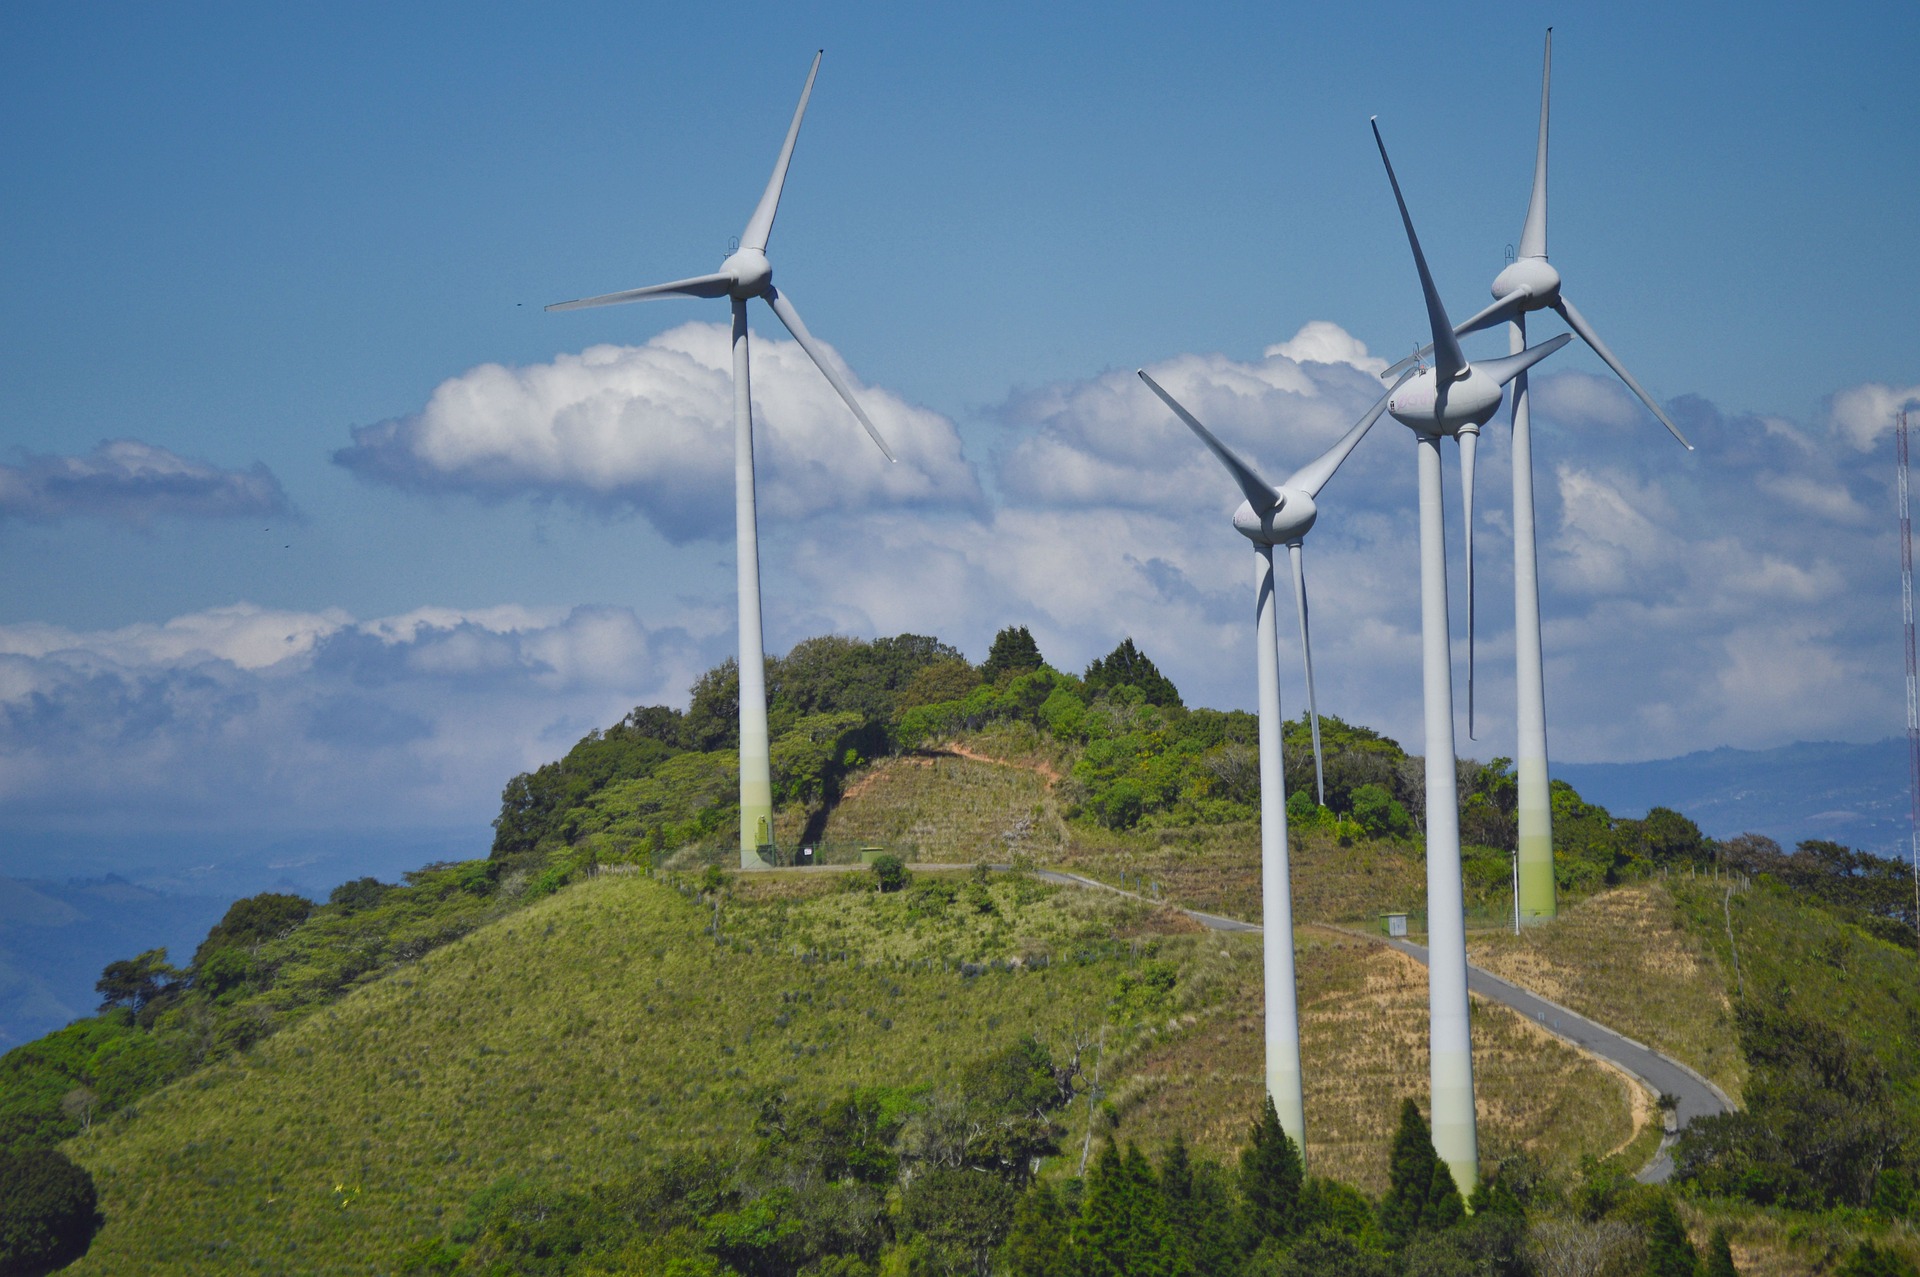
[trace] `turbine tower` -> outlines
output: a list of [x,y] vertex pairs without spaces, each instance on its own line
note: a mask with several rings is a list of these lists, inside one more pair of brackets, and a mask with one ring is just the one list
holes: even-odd
[[[1519,912],[1523,924],[1549,921],[1557,912],[1554,874],[1530,430],[1530,403],[1525,373],[1516,379],[1511,407],[1515,610]],[[1506,321],[1510,350],[1517,354],[1526,347],[1526,314],[1549,308],[1558,313],[1688,451],[1693,448],[1668,416],[1619,361],[1561,290],[1561,277],[1547,258],[1547,177],[1551,28],[1546,33],[1537,149],[1532,190],[1516,259],[1497,276],[1492,285],[1493,303],[1452,330],[1458,336]],[[1382,374],[1391,377],[1410,360]]]
[[736,554],[739,619],[740,852],[742,869],[764,867],[773,851],[773,811],[757,539],[747,316],[747,300],[761,296],[821,371],[890,462],[896,458],[787,297],[774,287],[767,249],[784,182],[821,59],[817,52],[769,181],[739,241],[716,273],[547,306],[547,311],[564,311],[670,297],[730,298],[735,444]]
[[1320,801],[1324,796],[1303,564],[1303,539],[1317,518],[1317,494],[1387,407],[1385,395],[1332,448],[1291,475],[1279,488],[1270,486],[1143,370],[1139,377],[1189,427],[1234,477],[1245,498],[1233,515],[1233,527],[1252,542],[1256,551],[1256,645],[1259,710],[1259,753],[1262,844],[1262,902],[1267,1090],[1283,1128],[1305,1156],[1304,1107],[1300,1055],[1282,752],[1273,549],[1282,545],[1288,550],[1301,635]]
[[1376,121],[1372,129],[1396,200],[1420,280],[1433,338],[1434,366],[1420,368],[1387,396],[1387,412],[1415,433],[1418,461],[1425,750],[1425,817],[1430,995],[1431,1138],[1464,1196],[1477,1185],[1477,1138],[1468,997],[1451,672],[1440,439],[1451,437],[1461,444],[1464,492],[1472,493],[1473,443],[1480,427],[1498,411],[1506,384],[1571,340],[1567,334],[1505,358],[1469,364],[1460,348],[1429,271]]

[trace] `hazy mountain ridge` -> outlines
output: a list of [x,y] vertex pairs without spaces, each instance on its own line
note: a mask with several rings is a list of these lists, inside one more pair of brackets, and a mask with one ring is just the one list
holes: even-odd
[[1907,742],[1901,737],[1871,743],[1799,742],[1765,751],[1722,747],[1667,759],[1629,763],[1554,763],[1552,774],[1618,816],[1640,816],[1655,805],[1684,812],[1711,837],[1724,838],[1748,831],[1769,835],[1789,850],[1802,839],[1828,839],[1883,856],[1905,859],[1911,854]]

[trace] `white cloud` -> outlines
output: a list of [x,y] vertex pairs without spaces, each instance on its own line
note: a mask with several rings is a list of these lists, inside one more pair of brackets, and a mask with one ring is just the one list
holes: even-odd
[[1898,387],[1880,383],[1865,383],[1841,391],[1832,396],[1829,405],[1829,424],[1835,434],[1854,448],[1863,452],[1875,448],[1881,435],[1894,431],[1896,414],[1905,405],[1920,406],[1920,385]]
[[[486,364],[440,384],[421,413],[355,429],[353,445],[335,452],[335,461],[365,478],[414,489],[461,492],[483,497],[552,496],[597,509],[636,509],[672,541],[732,536],[734,440],[729,329],[723,325],[690,322],[637,347],[602,345],[522,369]],[[847,375],[869,414],[900,460],[889,464],[797,343],[757,336],[752,346],[757,488],[762,515],[787,519],[876,506],[972,506],[980,500],[979,484],[951,421]]]
[[731,635],[694,635],[674,625],[647,625],[625,609],[583,607],[552,615],[511,607],[465,611],[431,608],[358,622],[341,612],[297,613],[238,605],[112,631],[78,632],[47,626],[0,626],[0,818],[11,824],[79,831],[177,827],[274,830],[463,823],[489,818],[507,777],[557,756],[590,727],[608,725],[638,703],[681,702],[693,678],[726,650]]
[[127,438],[102,442],[90,454],[74,457],[25,453],[18,465],[0,464],[0,518],[48,521],[74,517],[109,518],[142,526],[162,517],[185,518],[276,517],[292,513],[282,486],[263,463],[244,470],[230,470],[179,456],[159,446]]

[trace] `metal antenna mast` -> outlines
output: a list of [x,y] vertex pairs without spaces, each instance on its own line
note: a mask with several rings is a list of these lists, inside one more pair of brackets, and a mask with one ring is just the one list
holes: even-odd
[[1913,581],[1912,533],[1909,497],[1909,457],[1908,410],[1903,406],[1898,415],[1896,428],[1898,509],[1901,545],[1902,589],[1902,608],[1905,640],[1907,731],[1910,759],[1911,817],[1911,851],[1915,891],[1915,926],[1920,931],[1920,673],[1917,669]]

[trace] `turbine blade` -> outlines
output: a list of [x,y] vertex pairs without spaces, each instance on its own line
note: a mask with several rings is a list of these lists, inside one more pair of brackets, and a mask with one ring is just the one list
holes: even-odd
[[1674,436],[1690,452],[1694,448],[1667,415],[1605,345],[1597,334],[1571,302],[1562,294],[1553,306],[1568,324],[1608,365]]
[[1549,103],[1552,27],[1546,31],[1538,141],[1532,191],[1517,255],[1521,258],[1547,258],[1547,191]]
[[1136,373],[1156,395],[1191,429],[1231,473],[1248,501],[1257,510],[1264,512],[1280,504],[1279,494],[1218,439],[1154,380],[1143,368]]
[[1351,452],[1382,415],[1393,392],[1414,373],[1410,370],[1400,376],[1357,423],[1328,451],[1293,473],[1284,483],[1284,487],[1301,489],[1316,497]]
[[1467,714],[1470,740],[1475,738],[1475,585],[1473,539],[1475,465],[1478,433],[1477,429],[1462,431],[1457,437],[1461,455],[1462,489],[1464,524],[1465,577],[1467,598],[1468,661],[1467,682]]
[[672,297],[712,298],[726,296],[735,282],[730,274],[708,275],[587,298],[548,305],[544,309],[550,312],[573,310]]
[[787,172],[817,73],[823,51],[817,51],[797,107],[768,184],[741,238],[740,248],[764,251],[769,240]]
[[[1470,318],[1454,326],[1455,336],[1463,336],[1511,319],[1514,314],[1519,312],[1527,297],[1525,290],[1516,290],[1497,300]],[[1384,371],[1380,376],[1383,381],[1397,376],[1431,353],[1433,348],[1430,343]]]
[[1288,547],[1299,619],[1304,660],[1318,803],[1325,807],[1323,760],[1311,653],[1308,606],[1304,579],[1302,542],[1294,541]]
[[1452,380],[1467,368],[1467,361],[1459,345],[1431,276],[1377,124],[1376,120],[1370,122],[1397,202],[1421,282],[1432,332],[1437,371],[1442,381]]
[[769,283],[763,295],[773,311],[848,406],[873,440],[890,462],[898,461],[884,439],[854,396],[851,390],[832,365],[824,348],[811,334],[788,299]]
[[1503,386],[1521,373],[1560,349],[1571,340],[1571,334],[1561,334],[1536,346],[1523,350],[1520,354],[1477,362],[1475,367],[1494,379]]

